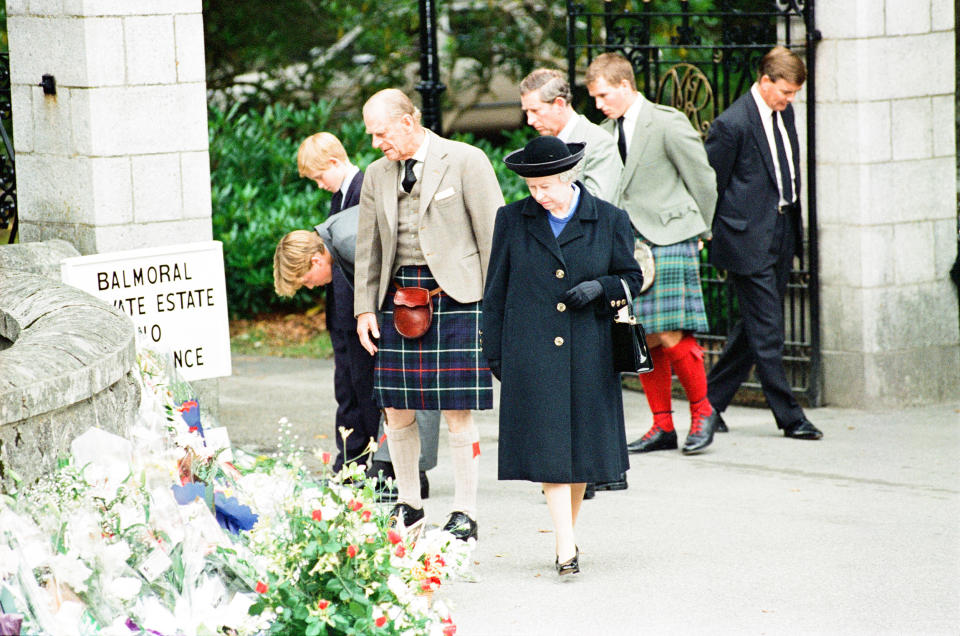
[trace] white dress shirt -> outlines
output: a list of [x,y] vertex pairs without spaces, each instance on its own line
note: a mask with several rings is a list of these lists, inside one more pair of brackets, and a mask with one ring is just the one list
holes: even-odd
[[633,103],[624,113],[623,129],[624,133],[627,155],[629,155],[630,147],[639,116],[647,101],[641,92],[637,92],[637,97]]
[[[771,115],[773,112],[760,95],[758,84],[754,83],[751,89],[751,93],[757,105],[764,130],[773,161],[779,191],[781,180],[781,173],[773,130],[773,124]],[[795,168],[793,164],[791,143],[784,125],[782,115],[778,114],[777,121],[784,144],[789,170],[791,187],[795,189]],[[795,193],[781,193],[779,204],[784,205],[796,201]]]

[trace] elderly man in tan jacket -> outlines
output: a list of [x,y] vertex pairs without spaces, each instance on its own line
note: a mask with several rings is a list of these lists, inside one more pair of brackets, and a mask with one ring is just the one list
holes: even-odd
[[[387,437],[397,479],[399,500],[393,511],[393,523],[401,528],[420,528],[424,520],[417,467],[420,443],[417,426],[413,426],[415,410],[441,410],[448,426],[455,481],[454,509],[443,527],[462,540],[477,537],[476,500],[480,447],[471,409],[492,409],[492,378],[480,348],[481,301],[496,211],[505,203],[492,167],[484,152],[466,144],[441,138],[421,125],[420,112],[403,92],[388,88],[373,95],[362,108],[364,121],[373,146],[385,154],[368,167],[361,192],[355,275],[355,311],[360,342],[371,355],[376,355],[374,391],[378,405],[386,411]],[[395,292],[408,286],[429,290],[433,314],[429,329],[417,337],[402,336],[394,324]]]

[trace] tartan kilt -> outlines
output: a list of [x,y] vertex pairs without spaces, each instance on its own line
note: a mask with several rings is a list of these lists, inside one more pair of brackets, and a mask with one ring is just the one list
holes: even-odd
[[[492,375],[481,353],[480,334],[482,309],[480,302],[460,304],[442,291],[433,298],[433,318],[428,331],[419,339],[406,339],[396,331],[393,321],[393,298],[395,290],[392,285],[380,314],[380,337],[374,372],[374,394],[379,407],[425,410],[490,410],[493,405]],[[403,266],[393,278],[400,286],[422,287],[432,290],[438,287],[427,266]]]
[[656,267],[653,286],[644,293],[634,298],[634,311],[648,333],[658,333],[675,330],[698,332],[708,332],[708,325],[700,279],[700,263],[697,237],[673,244],[660,246],[646,241],[652,250]]

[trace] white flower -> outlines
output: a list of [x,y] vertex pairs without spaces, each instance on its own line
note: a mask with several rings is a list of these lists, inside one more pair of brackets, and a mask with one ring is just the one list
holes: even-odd
[[129,601],[138,597],[141,587],[141,580],[131,577],[119,577],[111,580],[107,583],[106,590],[109,595],[124,601]]
[[57,580],[67,585],[77,593],[81,593],[87,590],[86,582],[93,572],[79,557],[75,552],[68,554],[58,554],[53,556],[49,561],[49,565]]

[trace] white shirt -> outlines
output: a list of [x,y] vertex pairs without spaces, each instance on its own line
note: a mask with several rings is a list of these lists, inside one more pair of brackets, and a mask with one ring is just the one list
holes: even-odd
[[359,168],[348,162],[346,173],[339,190],[344,201],[346,200],[348,190],[355,176],[359,172]]
[[[764,130],[773,161],[779,191],[781,182],[781,173],[773,130],[773,124],[771,115],[774,111],[764,101],[759,91],[758,84],[754,83],[751,89],[751,93],[757,105]],[[777,120],[786,153],[790,176],[791,187],[795,189],[795,168],[793,164],[792,153],[789,137],[785,128],[782,115],[778,115]],[[779,204],[784,205],[792,202],[797,199],[792,192],[785,194],[781,192]]]
[[[429,135],[424,134],[424,140],[418,149],[411,158],[416,161],[413,168],[414,175],[416,176],[417,181],[421,181],[423,169],[423,162],[425,161],[429,139]],[[399,178],[397,184],[398,190],[402,190],[402,183],[404,175],[404,167],[405,161],[401,159],[400,163]]]
[[633,103],[623,114],[624,119],[623,124],[623,128],[627,153],[629,156],[630,147],[639,116],[647,101],[641,92],[636,92],[637,97]]
[[570,139],[577,124],[579,119],[579,114],[574,113],[557,136],[561,140],[566,143],[570,143]]

